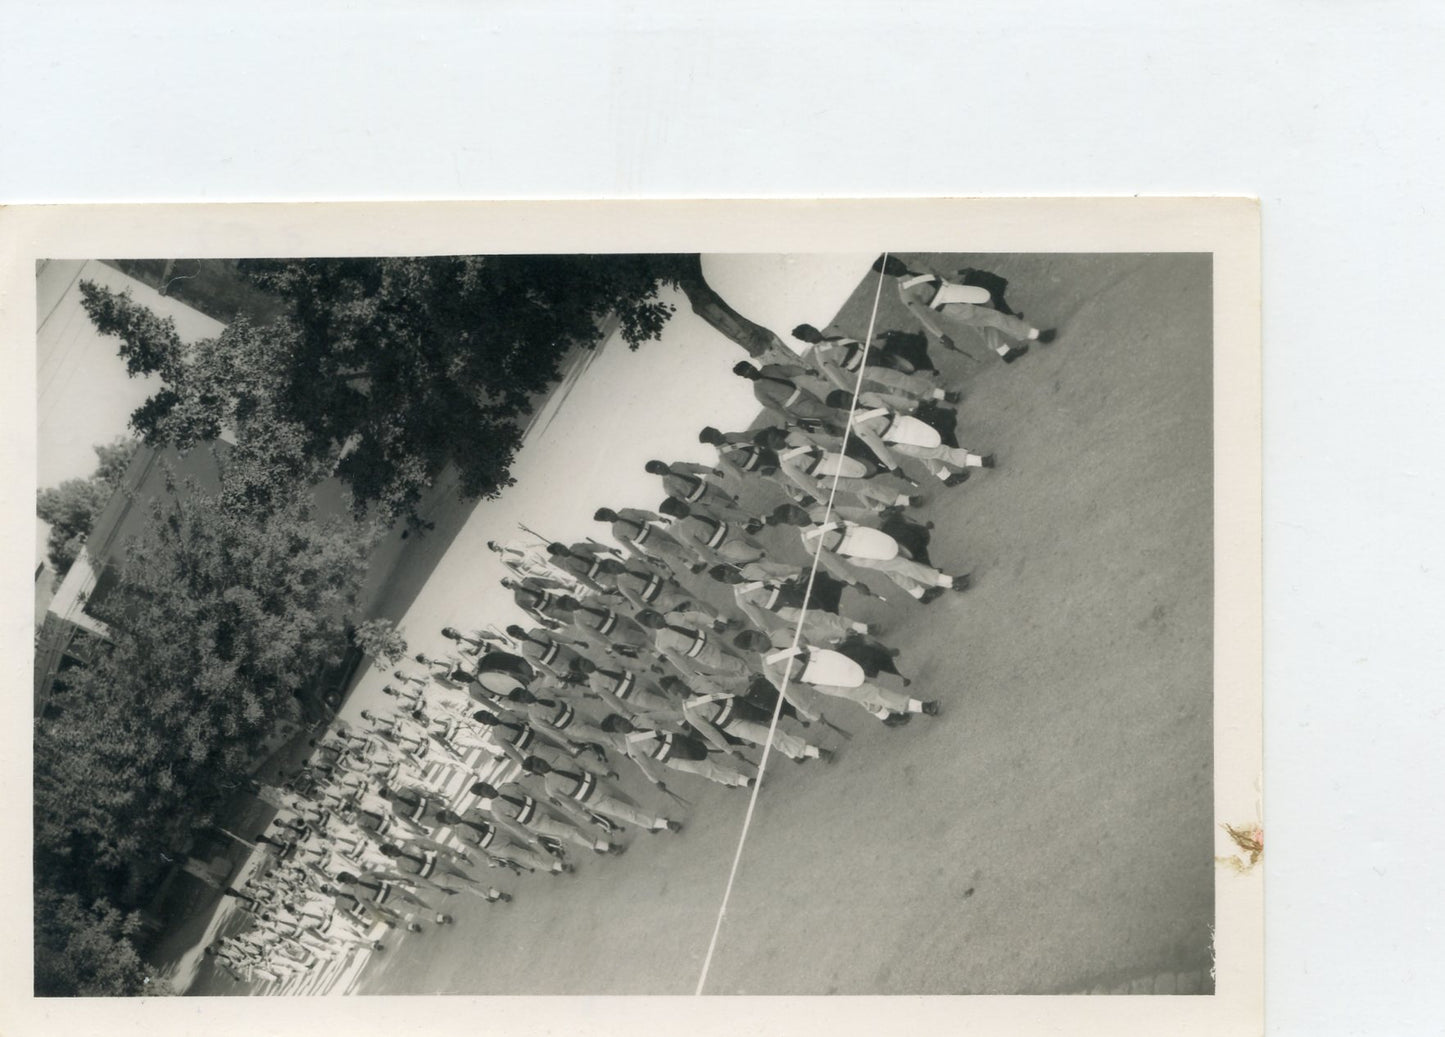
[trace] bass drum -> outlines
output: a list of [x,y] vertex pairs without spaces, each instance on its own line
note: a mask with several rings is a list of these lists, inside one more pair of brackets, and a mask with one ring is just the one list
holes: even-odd
[[885,442],[927,448],[935,448],[941,445],[942,441],[939,431],[926,423],[914,417],[903,415],[895,418],[883,437]]
[[861,479],[868,477],[868,468],[863,461],[836,453],[830,453],[821,458],[811,474],[816,478],[839,476],[843,478]]
[[836,552],[842,556],[877,561],[890,561],[899,555],[899,545],[891,536],[878,530],[860,526],[849,526],[845,531]]
[[[493,695],[499,697],[505,697],[514,690],[526,688],[526,684],[518,680],[515,675],[500,671],[484,671],[477,675],[474,682]],[[485,702],[486,700],[473,695],[474,700]]]
[[824,686],[854,688],[861,686],[866,680],[865,672],[858,663],[844,655],[830,650],[812,648],[809,653],[809,660],[800,678],[805,683],[817,686]]

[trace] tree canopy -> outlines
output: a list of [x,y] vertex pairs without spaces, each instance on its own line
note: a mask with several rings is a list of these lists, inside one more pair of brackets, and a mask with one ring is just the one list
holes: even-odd
[[376,618],[359,623],[353,633],[353,642],[372,659],[374,667],[383,671],[389,669],[404,658],[408,651],[408,644],[403,634],[393,621],[385,618]]
[[287,317],[260,329],[239,321],[215,339],[188,345],[178,340],[173,323],[94,283],[83,282],[84,304],[98,330],[119,337],[129,372],[159,374],[164,385],[133,414],[131,427],[149,443],[187,447],[229,430],[263,468],[330,467],[348,484],[359,511],[375,506],[386,519],[407,516],[415,522],[422,493],[448,461],[458,466],[460,493],[469,498],[495,495],[510,483],[510,466],[522,438],[523,420],[538,396],[556,381],[571,350],[595,347],[615,325],[631,348],[658,337],[674,309],[660,294],[669,285],[685,292],[694,310],[755,356],[779,344],[775,336],[737,314],[707,286],[697,255],[522,255],[364,259],[252,260],[239,264],[249,277],[287,302]]
[[118,438],[111,443],[94,445],[98,461],[97,470],[88,478],[66,480],[58,486],[39,490],[37,494],[37,515],[50,525],[47,546],[47,560],[59,577],[63,577],[73,563],[90,532],[97,517],[120,482],[137,446],[136,441],[128,438]]
[[[279,720],[296,714],[294,697],[349,648],[348,625],[376,530],[347,520],[317,521],[303,495],[294,495],[263,513],[226,503],[228,470],[216,495],[184,484],[152,503],[144,535],[127,547],[121,581],[99,608],[113,629],[113,643],[89,664],[69,671],[60,715],[37,718],[35,729],[35,852],[37,896],[73,897],[70,936],[57,930],[53,940],[82,949],[119,930],[105,908],[126,903],[167,865],[160,852],[185,844],[228,794],[235,775],[247,773]],[[84,921],[94,904],[95,925]]]
[[308,685],[322,666],[337,661],[348,646],[347,620],[365,570],[369,541],[346,522],[317,523],[298,500],[257,521],[192,488],[154,503],[146,534],[126,553],[122,581],[103,607],[114,631],[114,644],[91,665],[71,674],[62,721],[37,726],[37,844],[54,856],[54,865],[74,863],[83,869],[121,868],[144,846],[171,843],[220,792],[220,779],[245,770],[279,718],[293,711],[293,695]]
[[64,895],[41,886],[36,895],[34,959],[35,963],[35,993],[39,996],[78,996],[101,997],[136,995],[147,989],[148,972],[131,942],[140,922],[136,914],[125,915],[103,899],[85,903],[75,894]]

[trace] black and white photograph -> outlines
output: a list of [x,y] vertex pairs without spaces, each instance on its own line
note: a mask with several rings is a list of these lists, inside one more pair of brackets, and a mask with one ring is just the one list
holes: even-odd
[[1246,883],[1263,847],[1257,814],[1226,815],[1216,802],[1219,718],[1246,729],[1258,719],[1219,709],[1218,550],[1219,256],[1201,248],[1106,251],[976,248],[948,250],[877,247],[844,251],[492,251],[354,255],[43,258],[35,261],[36,445],[33,809],[34,997],[261,998],[399,995],[1050,995],[1214,998],[1218,981],[1219,884]]
[[[1210,252],[893,251],[843,253],[584,252],[261,258],[46,259],[35,264],[37,399],[34,706],[35,995],[39,996],[416,994],[1211,995],[1216,987],[1214,263]],[[1244,871],[1262,848],[1260,831],[1238,818],[1226,827]]]

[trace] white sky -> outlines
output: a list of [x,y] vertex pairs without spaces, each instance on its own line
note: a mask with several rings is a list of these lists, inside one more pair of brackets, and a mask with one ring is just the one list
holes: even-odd
[[[118,340],[99,335],[81,307],[80,281],[90,279],[118,291],[130,289],[135,299],[161,315],[173,317],[183,341],[194,341],[217,335],[224,326],[175,299],[161,296],[149,287],[98,261],[50,260],[37,273],[36,387],[38,408],[37,477],[38,487],[51,487],[67,479],[91,475],[97,466],[93,446],[127,433],[129,416],[159,385],[157,377],[127,378],[124,361],[117,354]],[[36,563],[44,559],[48,525],[36,518]]]

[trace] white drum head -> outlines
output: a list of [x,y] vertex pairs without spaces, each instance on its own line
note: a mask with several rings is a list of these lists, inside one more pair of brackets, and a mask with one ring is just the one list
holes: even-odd
[[879,561],[891,560],[898,555],[899,547],[895,539],[880,531],[865,527],[848,527],[838,553],[857,558]]
[[861,666],[846,656],[830,650],[812,648],[810,652],[810,657],[801,679],[806,683],[818,686],[827,686],[853,688],[861,686],[867,678]]

